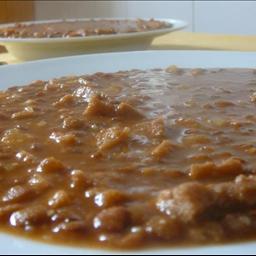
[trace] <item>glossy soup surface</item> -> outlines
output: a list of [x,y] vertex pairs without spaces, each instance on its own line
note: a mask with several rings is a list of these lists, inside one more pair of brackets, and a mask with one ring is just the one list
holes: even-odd
[[76,77],[65,77],[48,81],[36,81],[24,87],[14,87],[0,93],[0,225],[3,231],[12,232],[46,241],[76,245],[89,245],[114,248],[136,248],[150,246],[168,246],[188,244],[204,244],[228,242],[240,239],[250,239],[254,236],[256,225],[256,119],[255,115],[256,101],[256,71],[251,69],[179,69],[173,65],[165,69],[120,71],[115,73],[98,73]]

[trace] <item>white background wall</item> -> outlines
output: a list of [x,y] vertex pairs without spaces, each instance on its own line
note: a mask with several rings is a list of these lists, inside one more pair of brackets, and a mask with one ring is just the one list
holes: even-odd
[[190,24],[187,30],[198,32],[220,33],[239,34],[251,34],[256,35],[256,1],[36,1],[36,19],[40,20],[43,19],[66,18],[90,17],[142,17],[149,18],[154,17],[173,18],[186,20]]
[[196,31],[199,31],[215,33],[252,34],[256,35],[256,1],[194,1],[194,24]]

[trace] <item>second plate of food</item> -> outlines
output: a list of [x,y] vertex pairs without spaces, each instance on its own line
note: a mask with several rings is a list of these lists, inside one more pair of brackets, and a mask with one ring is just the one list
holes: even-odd
[[187,25],[185,21],[170,19],[129,19],[119,18],[115,19],[99,18],[94,19],[78,19],[56,20],[25,22],[18,24],[5,24],[0,26],[0,43],[4,45],[10,53],[14,55],[17,59],[24,60],[29,60],[54,57],[67,56],[88,53],[135,50],[139,50],[146,49],[151,43],[155,37],[171,32],[182,29]]

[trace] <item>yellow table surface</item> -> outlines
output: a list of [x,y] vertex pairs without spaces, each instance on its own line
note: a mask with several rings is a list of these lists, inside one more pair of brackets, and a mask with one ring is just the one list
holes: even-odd
[[[180,31],[167,34],[163,36],[156,38],[148,49],[149,50],[216,50],[251,51],[256,51],[256,35],[225,35],[215,34],[197,33]],[[18,63],[19,61],[14,58],[14,57],[7,53],[2,53],[4,54],[0,54],[0,60],[9,63]]]

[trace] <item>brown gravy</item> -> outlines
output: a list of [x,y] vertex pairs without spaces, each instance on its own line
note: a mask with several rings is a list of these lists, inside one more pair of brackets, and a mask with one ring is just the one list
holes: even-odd
[[48,38],[71,37],[81,37],[97,35],[119,34],[122,33],[143,32],[147,31],[160,29],[167,28],[173,26],[169,23],[155,20],[154,19],[146,20],[139,19],[135,20],[103,20],[96,20],[76,21],[78,20],[70,21],[54,22],[25,24],[19,23],[12,27],[8,27],[0,29],[0,37],[17,38]]
[[172,66],[166,69],[120,71],[115,73],[98,73],[76,77],[65,77],[48,81],[36,81],[27,86],[10,88],[0,94],[0,226],[5,230],[41,240],[76,245],[90,245],[113,248],[141,248],[149,246],[171,246],[185,244],[205,244],[252,239],[256,225],[256,141],[256,119],[254,114],[256,105],[256,71],[251,69],[182,69]]

